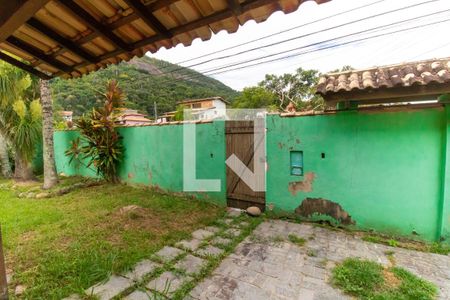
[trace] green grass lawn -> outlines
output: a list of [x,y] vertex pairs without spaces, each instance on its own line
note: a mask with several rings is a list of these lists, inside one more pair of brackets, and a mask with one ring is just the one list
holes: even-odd
[[431,300],[436,299],[438,292],[438,288],[433,284],[418,277],[406,270],[398,267],[393,266],[386,268],[376,262],[354,258],[347,258],[344,262],[333,269],[332,282],[335,286],[340,288],[345,292],[360,299],[383,300],[414,300],[418,299],[425,300]]
[[[165,244],[170,244],[187,237],[193,230],[212,223],[216,219],[224,214],[224,209],[196,200],[162,194],[143,188],[135,188],[123,185],[107,185],[80,189],[63,196],[46,199],[36,199],[18,198],[15,191],[0,189],[0,220],[2,227],[7,266],[14,275],[10,285],[12,290],[18,284],[26,286],[26,292],[21,297],[25,299],[60,299],[75,292],[79,292],[106,278],[111,274],[126,271],[139,261],[150,256]],[[137,205],[143,208],[137,213],[121,213],[120,208],[129,205]],[[0,184],[8,183],[0,180]]]

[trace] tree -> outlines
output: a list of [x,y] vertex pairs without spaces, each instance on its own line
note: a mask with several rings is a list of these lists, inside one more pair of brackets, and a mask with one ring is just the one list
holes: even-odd
[[70,163],[75,160],[79,163],[85,159],[89,160],[86,167],[94,167],[99,175],[109,182],[118,182],[117,170],[117,166],[122,158],[123,152],[123,146],[121,143],[121,137],[114,126],[118,116],[122,112],[124,95],[122,91],[118,86],[117,82],[113,80],[108,83],[107,89],[103,96],[105,100],[104,105],[100,108],[94,108],[90,114],[82,116],[76,123],[81,133],[82,137],[72,141],[72,146],[64,153],[70,157]]
[[[22,87],[20,83],[23,78],[25,74],[18,69],[13,67],[5,62],[0,62],[0,107],[1,111],[2,111],[11,104],[13,100],[17,98]],[[7,143],[5,135],[4,130],[0,130],[0,154],[1,172],[3,176],[7,178],[11,177],[12,173],[7,148]]]
[[0,130],[0,160],[1,172],[2,176],[6,178],[10,178],[12,176],[12,172],[11,165],[10,165],[8,152],[6,140],[2,132]]
[[15,153],[15,165],[14,178],[17,180],[30,180],[34,179],[31,163],[36,150],[36,145],[41,139],[41,127],[42,121],[41,108],[39,100],[27,100],[19,99],[13,103],[12,107],[3,110],[2,115],[2,127],[8,139],[12,145]]
[[348,65],[344,65],[341,69],[336,69],[329,72],[327,73],[337,73],[349,71],[355,70],[352,66]]
[[305,70],[300,68],[293,74],[288,73],[280,76],[268,74],[263,81],[259,82],[259,86],[278,96],[278,107],[283,111],[291,101],[298,109],[304,109],[310,107],[316,107],[316,109],[324,105],[319,102],[323,101],[320,96],[315,95],[315,87],[318,81],[319,73],[317,70]]
[[184,119],[184,110],[186,107],[182,105],[179,105],[176,107],[176,111],[174,116],[174,120],[177,121],[183,121]]
[[75,79],[68,79],[56,78],[50,81],[53,94],[54,107],[66,110],[73,111],[74,116],[79,116],[102,104],[103,100],[97,93],[98,87],[105,87],[109,80],[116,79],[127,97],[124,99],[126,108],[135,109],[146,112],[153,116],[155,101],[161,114],[167,112],[176,110],[177,104],[180,100],[220,96],[231,102],[239,93],[235,91],[218,81],[189,69],[181,69],[170,75],[160,75],[170,69],[179,69],[180,67],[169,63],[144,56],[145,57],[133,59],[129,62],[123,62],[117,65],[111,65],[104,69],[99,70]]
[[56,185],[58,181],[57,176],[54,155],[53,127],[53,112],[51,95],[48,80],[41,80],[39,81],[43,121],[42,131],[43,141],[43,150],[44,172],[44,180],[43,189],[49,189]]
[[36,145],[41,138],[40,132],[41,128],[41,118],[40,105],[38,100],[33,100],[37,95],[36,88],[37,84],[36,79],[23,71],[10,65],[2,62],[0,65],[0,103],[1,107],[0,114],[0,130],[3,135],[11,144],[15,153],[15,168],[14,177],[19,180],[29,180],[33,178],[31,163],[35,150]]
[[233,103],[233,108],[249,108],[253,109],[260,108],[270,108],[277,104],[277,96],[263,87],[259,86],[253,87],[248,87],[243,90],[240,96],[237,97]]

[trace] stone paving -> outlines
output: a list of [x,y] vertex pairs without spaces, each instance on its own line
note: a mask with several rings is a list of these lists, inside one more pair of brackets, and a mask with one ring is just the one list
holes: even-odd
[[[329,284],[331,270],[336,264],[349,257],[358,257],[375,261],[387,266],[392,263],[385,254],[393,251],[396,265],[404,268],[419,276],[436,284],[440,290],[439,299],[450,299],[450,257],[442,255],[413,251],[376,244],[366,242],[345,232],[335,231],[306,224],[299,224],[280,221],[268,221],[259,225],[251,236],[247,237],[235,250],[233,254],[224,259],[218,268],[213,272],[212,276],[204,280],[193,289],[187,299],[209,300],[216,299],[247,299],[252,300],[275,299],[322,300],[351,299]],[[288,234],[294,234],[307,240],[304,246],[298,246],[288,241]]]
[[[240,243],[231,255],[225,258],[211,276],[205,279],[196,286],[185,299],[206,300],[220,299],[224,300],[235,299],[261,300],[268,299],[329,300],[352,299],[333,287],[329,283],[332,268],[338,263],[349,257],[358,257],[375,261],[387,266],[393,263],[386,255],[393,253],[395,264],[406,269],[419,276],[436,284],[440,290],[439,299],[450,299],[450,256],[446,256],[402,249],[363,241],[359,238],[345,232],[331,230],[307,224],[299,224],[282,221],[266,221],[258,226],[253,233]],[[132,271],[122,275],[114,275],[106,282],[97,284],[86,290],[86,295],[92,295],[101,300],[114,299],[140,300],[149,299],[171,299],[179,289],[194,279],[207,266],[209,258],[223,254],[226,246],[233,242],[250,223],[237,218],[238,214],[234,212],[220,222],[225,226],[203,228],[192,233],[192,238],[178,243],[174,246],[165,246],[151,258],[139,262]],[[306,239],[306,243],[301,247],[288,241],[289,233]],[[81,299],[78,295],[73,295],[66,299]]]
[[[150,258],[137,263],[132,270],[124,274],[111,276],[107,281],[94,285],[85,291],[85,295],[94,297],[100,300],[119,299],[135,300],[148,299],[171,299],[176,292],[188,283],[208,265],[208,259],[221,255],[225,252],[224,248],[238,238],[246,227],[250,226],[249,222],[241,221],[247,217],[238,218],[241,213],[232,209],[226,218],[217,222],[224,226],[210,226],[194,231],[191,238],[179,242],[173,246],[166,246],[161,249]],[[65,299],[77,300],[83,298],[79,295],[74,294]]]

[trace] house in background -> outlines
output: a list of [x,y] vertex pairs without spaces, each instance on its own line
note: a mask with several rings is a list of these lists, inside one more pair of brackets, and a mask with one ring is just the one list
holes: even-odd
[[117,124],[125,126],[135,126],[146,125],[152,123],[151,119],[146,118],[146,115],[140,113],[136,110],[129,109],[125,109],[121,115],[118,118],[116,122]]
[[177,104],[184,106],[186,109],[190,109],[193,119],[198,120],[212,120],[226,117],[226,108],[230,103],[221,97],[213,97],[209,98],[197,99],[193,99],[183,100]]
[[63,111],[59,112],[60,115],[65,122],[72,122],[73,120],[73,112],[71,111]]
[[[194,120],[211,120],[218,119],[226,117],[226,108],[230,103],[221,97],[208,97],[210,98],[192,99],[188,99],[178,102],[177,104],[182,106],[186,109],[190,110],[190,114]],[[174,121],[176,111],[172,111],[164,114],[159,117],[157,122],[160,123]]]

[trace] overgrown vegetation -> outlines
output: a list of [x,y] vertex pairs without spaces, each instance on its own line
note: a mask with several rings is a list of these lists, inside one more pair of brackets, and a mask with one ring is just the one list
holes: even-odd
[[176,110],[176,103],[187,98],[202,98],[214,96],[220,96],[232,102],[239,93],[220,82],[190,69],[185,68],[160,60],[144,56],[140,58],[136,58],[128,62],[124,62],[117,65],[111,65],[105,68],[79,78],[69,80],[57,78],[51,81],[51,86],[56,110],[69,110],[74,112],[74,116],[80,116],[102,103],[102,99],[98,97],[97,91],[99,86],[105,86],[107,82],[113,79],[117,81],[126,93],[125,104],[127,108],[140,110],[153,117],[154,111],[154,103],[156,103],[158,114]]
[[293,234],[289,234],[288,237],[289,241],[299,246],[303,246],[306,242],[307,241],[303,238],[299,237],[298,236]]
[[301,110],[324,110],[324,101],[322,97],[315,94],[315,87],[318,81],[320,75],[317,70],[306,70],[299,68],[293,73],[287,73],[279,76],[271,74],[267,74],[264,80],[259,83],[258,86],[244,88],[242,94],[237,98],[233,104],[234,108],[265,108],[270,111]]
[[[223,214],[223,210],[207,203],[171,195],[163,194],[148,189],[106,184],[100,187],[80,189],[60,197],[38,200],[17,198],[14,191],[0,189],[0,217],[8,266],[13,275],[10,285],[12,296],[15,285],[22,285],[26,287],[24,294],[19,297],[25,299],[60,299],[76,292],[80,293],[90,286],[107,278],[110,274],[125,272],[141,260],[149,257],[164,245],[171,244],[189,237],[193,230],[212,224]],[[141,208],[136,216],[121,212],[121,208],[135,204]],[[74,178],[62,179],[61,185],[70,184],[74,184]],[[11,184],[11,181],[0,180],[0,184]],[[18,192],[26,187],[17,186]]]
[[392,299],[417,300],[415,299],[429,300],[436,299],[438,291],[437,287],[433,284],[424,280],[401,268],[397,267],[384,268],[383,266],[375,262],[353,258],[349,258],[339,265],[334,268],[332,272],[332,283],[347,293],[360,299],[378,299],[376,300]]
[[4,62],[0,62],[0,134],[5,138],[0,138],[0,156],[1,160],[2,174],[8,178],[11,174],[11,167],[9,161],[8,145],[12,148],[14,157],[14,175],[15,179],[24,181],[33,179],[31,162],[36,151],[36,144],[40,143],[42,135],[41,130],[42,126],[41,119],[42,121],[41,106],[39,100],[38,83],[37,78],[31,76],[25,72]]
[[78,163],[85,159],[89,160],[86,167],[94,167],[98,175],[102,176],[106,181],[118,183],[117,170],[117,164],[121,161],[124,149],[121,143],[121,137],[116,128],[115,123],[123,105],[124,94],[115,80],[108,83],[107,89],[103,96],[105,100],[103,107],[99,108],[94,108],[91,113],[80,118],[76,123],[76,125],[82,136],[71,142],[71,147],[64,153],[70,157],[69,164],[75,160]]
[[439,254],[446,255],[450,254],[450,245],[446,244],[442,242],[426,243],[410,240],[400,239],[389,236],[370,234],[366,234],[362,236],[362,240],[369,242],[382,244],[387,245],[393,247],[397,247],[419,251],[435,253]]

